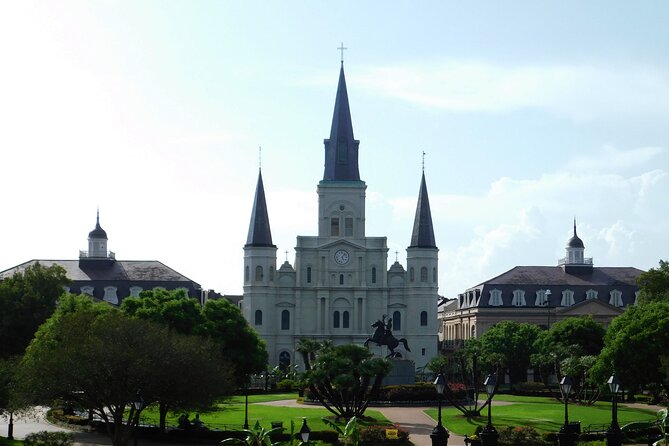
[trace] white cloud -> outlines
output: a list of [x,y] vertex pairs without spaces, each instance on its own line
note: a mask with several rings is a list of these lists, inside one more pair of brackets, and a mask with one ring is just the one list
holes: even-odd
[[606,145],[600,150],[592,154],[578,156],[570,160],[567,167],[571,170],[598,172],[617,171],[633,167],[645,165],[654,158],[667,152],[667,149],[663,147],[651,146],[641,147],[629,150],[622,150],[610,145]]
[[352,76],[352,81],[372,91],[424,106],[456,111],[504,112],[527,108],[538,108],[579,120],[585,120],[606,116],[662,114],[669,114],[669,76],[660,70],[650,67],[597,67],[580,65],[524,66],[503,66],[481,61],[459,60],[442,63],[416,64],[411,65],[371,67],[361,74]]

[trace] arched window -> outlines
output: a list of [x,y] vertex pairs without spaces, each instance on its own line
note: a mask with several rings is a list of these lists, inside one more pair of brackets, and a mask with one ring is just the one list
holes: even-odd
[[428,315],[427,311],[422,311],[420,314],[420,325],[423,326],[427,326],[428,324]]
[[349,328],[349,312],[347,311],[343,311],[343,316],[342,327],[345,328]]
[[263,279],[263,270],[262,266],[258,265],[255,270],[255,281],[262,281]]
[[415,274],[414,269],[412,266],[409,271],[409,278],[410,282],[414,282],[415,280]]
[[274,266],[270,266],[269,269],[269,280],[272,281],[274,280]]
[[436,283],[437,283],[437,268],[435,267],[433,267],[433,282]]
[[279,355],[279,365],[282,370],[285,370],[290,366],[291,362],[291,354],[286,351],[282,351]]
[[247,283],[249,280],[249,266],[247,266],[245,268],[244,279]]
[[421,267],[420,274],[420,281],[423,282],[427,282],[428,280],[428,271],[427,267]]
[[393,329],[398,331],[401,330],[401,314],[399,311],[395,311],[392,318],[393,322]]
[[254,324],[257,326],[261,326],[262,324],[263,314],[262,316],[262,311],[258,309],[258,310],[255,311]]
[[345,275],[341,274],[339,276],[339,283],[340,285],[344,285],[344,276]]
[[307,267],[307,283],[311,283],[312,279],[312,269],[309,265],[309,267]]
[[333,318],[333,328],[339,328],[340,326],[340,312],[338,311],[334,311]]
[[290,328],[290,314],[288,310],[283,310],[281,313],[281,329],[284,330],[289,330]]
[[372,283],[376,283],[377,279],[377,274],[376,267],[372,267],[371,274],[371,279]]

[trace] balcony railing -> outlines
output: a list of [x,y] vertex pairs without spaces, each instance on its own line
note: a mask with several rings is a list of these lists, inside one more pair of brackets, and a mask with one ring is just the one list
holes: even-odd
[[582,263],[570,262],[569,261],[567,257],[564,257],[558,260],[558,266],[571,265],[577,265],[575,266],[582,265],[593,265],[593,258],[584,258]]
[[108,252],[107,256],[103,257],[95,256],[89,256],[89,252],[80,250],[79,253],[79,258],[82,259],[89,258],[93,259],[98,258],[102,258],[106,259],[115,260],[115,253],[111,251]]

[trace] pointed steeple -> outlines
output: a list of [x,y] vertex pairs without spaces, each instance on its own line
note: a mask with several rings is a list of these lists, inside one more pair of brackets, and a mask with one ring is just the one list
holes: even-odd
[[323,181],[360,181],[358,162],[358,153],[359,141],[354,139],[348,97],[342,61],[333,116],[330,138],[325,140],[325,167]]
[[264,189],[261,172],[259,169],[257,184],[247,240],[246,247],[275,247],[272,242],[271,232],[268,215]]
[[433,227],[425,176],[423,171],[414,223],[411,241],[410,248],[436,248],[436,244]]

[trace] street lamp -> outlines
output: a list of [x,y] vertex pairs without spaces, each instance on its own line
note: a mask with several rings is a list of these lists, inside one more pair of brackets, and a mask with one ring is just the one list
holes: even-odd
[[307,424],[307,420],[306,417],[303,417],[303,422],[299,432],[301,439],[303,444],[307,444],[309,440],[311,430],[310,429]]
[[480,434],[483,446],[498,446],[498,433],[492,424],[491,417],[491,411],[492,399],[496,386],[495,376],[491,374],[488,374],[484,382],[484,384],[488,398],[488,421],[486,427],[482,430]]
[[564,401],[565,409],[564,424],[558,434],[559,446],[574,446],[576,438],[575,433],[571,431],[568,419],[568,404],[569,396],[573,383],[571,378],[565,375],[560,382],[560,390]]
[[249,429],[248,418],[248,382],[245,381],[244,384],[245,405],[245,418],[244,422],[243,429],[247,430]]
[[622,443],[622,437],[623,435],[617,420],[617,394],[620,389],[620,382],[615,373],[607,381],[612,397],[612,422],[606,433],[606,440],[607,446],[620,446]]
[[441,410],[442,402],[442,397],[447,384],[446,379],[442,373],[439,373],[434,382],[435,387],[438,394],[438,423],[430,435],[432,443],[432,446],[447,446],[449,435],[448,431],[442,426],[442,414]]
[[136,417],[135,428],[134,445],[137,446],[138,427],[139,423],[139,412],[143,409],[144,405],[144,400],[142,396],[141,390],[138,390],[136,396],[135,401],[132,403],[136,411],[135,419]]

